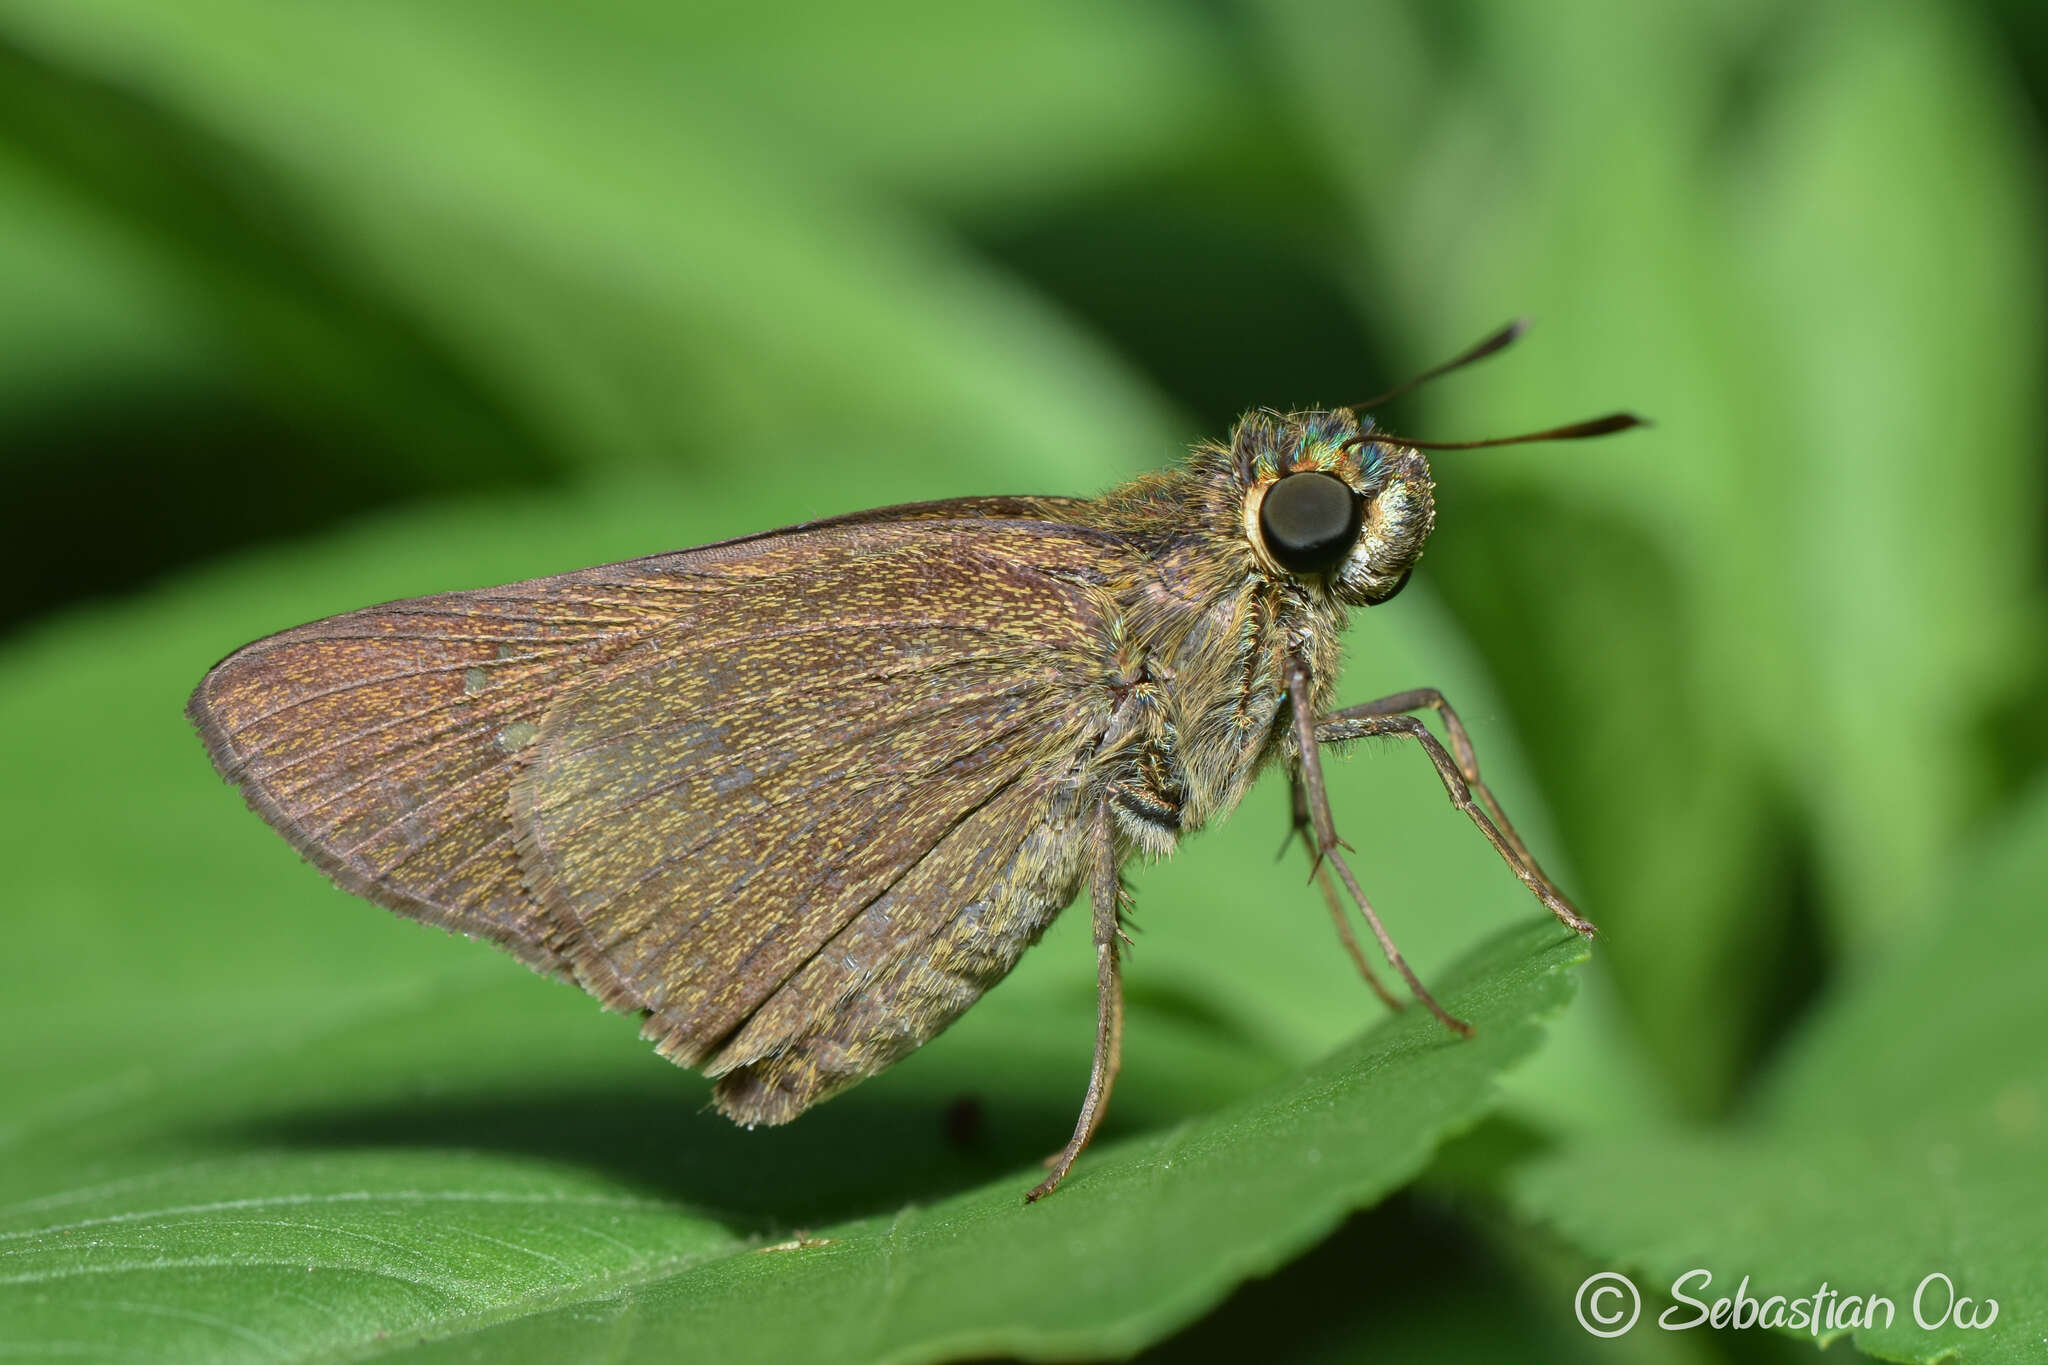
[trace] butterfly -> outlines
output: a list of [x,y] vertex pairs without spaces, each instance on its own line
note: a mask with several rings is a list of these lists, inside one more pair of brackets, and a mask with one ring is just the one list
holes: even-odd
[[[1347,948],[1373,990],[1397,1007],[1352,936],[1330,875],[1343,885],[1413,995],[1460,1032],[1399,955],[1344,858],[1321,777],[1322,745],[1384,734],[1422,747],[1454,800],[1542,903],[1575,931],[1593,930],[1540,869],[1487,789],[1457,712],[1432,688],[1338,708],[1338,639],[1351,612],[1386,605],[1407,583],[1436,517],[1427,450],[1487,444],[1404,441],[1349,408],[1247,414],[1227,439],[1098,497],[977,497],[890,507],[509,585],[389,602],[287,630],[235,651],[204,676],[187,708],[216,766],[262,817],[340,886],[403,915],[488,941],[633,1016],[663,1056],[715,1078],[714,1106],[742,1125],[778,1124],[899,1060],[960,1017],[1083,891],[1090,906],[1099,1002],[1095,1057],[1075,1131],[1027,1200],[1057,1187],[1100,1124],[1119,1065],[1127,860],[1171,854],[1182,838],[1227,815],[1268,765],[1289,773],[1295,824]],[[1619,414],[1513,440],[1599,436],[1639,422]],[[1505,346],[1518,324],[1416,381]],[[1418,716],[1439,715],[1448,749]]]

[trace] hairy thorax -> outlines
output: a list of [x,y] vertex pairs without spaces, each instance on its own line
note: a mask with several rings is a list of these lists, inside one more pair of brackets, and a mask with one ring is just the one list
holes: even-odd
[[[1289,584],[1271,582],[1250,560],[1205,531],[1164,547],[1110,593],[1104,642],[1103,739],[1097,750],[1097,770],[1121,832],[1135,850],[1156,858],[1172,852],[1180,838],[1230,814],[1266,763],[1293,750],[1283,661],[1290,646],[1334,663],[1343,609]],[[1231,573],[1201,572],[1221,559]],[[1331,700],[1318,695],[1308,700],[1320,710]],[[1335,671],[1317,671],[1318,685]]]

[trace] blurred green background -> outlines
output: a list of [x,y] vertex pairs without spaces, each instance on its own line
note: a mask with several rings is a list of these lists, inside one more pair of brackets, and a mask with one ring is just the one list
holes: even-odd
[[[0,968],[13,1200],[132,1176],[157,1127],[80,1158],[76,1133],[213,1050],[449,974],[595,1024],[516,969],[332,895],[215,782],[177,707],[211,661],[253,636],[366,602],[577,567],[887,502],[981,492],[1089,493],[1167,460],[1248,409],[1358,400],[1525,312],[1538,329],[1508,356],[1434,385],[1381,414],[1395,430],[1444,440],[1503,433],[1629,406],[1659,425],[1616,441],[1439,456],[1439,528],[1411,591],[1352,632],[1347,697],[1437,683],[1460,705],[1508,803],[1603,934],[1580,1002],[1493,1121],[1425,1181],[1203,1323],[1192,1304],[1168,1353],[1286,1323],[1298,1353],[1583,1351],[1569,1292],[1588,1268],[1688,1252],[1685,1218],[1631,1241],[1562,1216],[1526,1162],[1613,1133],[1727,1134],[1776,1119],[1808,1032],[1890,1016],[1902,1031],[1856,1056],[1954,1029],[1966,1097],[2009,1119],[1988,1168],[2015,1171],[2042,1151],[2039,1016],[1968,1009],[1982,968],[2045,965],[2028,874],[1965,894],[1969,869],[2036,851],[2048,745],[2044,604],[2048,23],[2032,3],[1561,4],[737,5],[4,0],[0,13],[0,725],[11,966]],[[1127,1131],[1202,1108],[1318,1054],[1371,1018],[1295,865],[1273,868],[1284,794],[1264,790],[1230,826],[1140,875],[1134,1017],[1216,1014],[1149,1091],[1134,1037]],[[1431,966],[1530,909],[1409,754],[1353,757],[1337,809],[1403,942]],[[1063,1018],[1087,1016],[1078,941],[1057,934],[1026,969]],[[1735,1333],[1628,1345],[1698,1359],[1804,1352],[1796,1341]],[[1086,1023],[1043,1067],[1052,1115],[1085,1067]],[[1884,1110],[1849,1120],[1813,1118],[1858,1142],[1912,1126]],[[1946,995],[1909,967],[1966,939]],[[1055,1142],[1062,1123],[1036,1110],[1012,1157]],[[1874,1187],[1910,1201],[1918,1180],[1874,1157]],[[458,1050],[421,1085],[469,1086]],[[2048,1301],[2040,1266],[1999,1288]],[[211,1070],[225,1105],[247,1079]]]

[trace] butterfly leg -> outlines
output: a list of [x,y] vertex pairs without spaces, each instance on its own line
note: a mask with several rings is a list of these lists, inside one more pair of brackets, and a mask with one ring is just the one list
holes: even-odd
[[1119,1067],[1123,1016],[1120,957],[1122,887],[1116,857],[1113,818],[1106,803],[1098,812],[1091,835],[1092,861],[1090,884],[1098,978],[1098,1028],[1089,1084],[1072,1138],[1049,1163],[1049,1174],[1025,1196],[1027,1204],[1047,1196],[1059,1185],[1092,1138],[1103,1117]]
[[1287,842],[1281,847],[1281,854],[1298,836],[1312,861],[1312,877],[1318,884],[1341,942],[1368,986],[1387,1007],[1397,1011],[1404,1008],[1404,1002],[1390,992],[1370,966],[1353,932],[1327,868],[1318,856],[1310,822],[1307,795],[1300,775],[1290,772],[1292,824]]
[[[1590,937],[1596,927],[1582,917],[1530,854],[1480,776],[1476,755],[1455,712],[1436,689],[1418,689],[1341,710],[1319,720],[1314,731],[1319,744],[1384,735],[1415,738],[1432,762],[1454,805],[1467,815],[1529,889],[1563,924]],[[1453,752],[1448,752],[1418,717],[1407,713],[1432,708],[1443,718]]]
[[1445,1026],[1467,1037],[1473,1032],[1469,1024],[1450,1015],[1424,987],[1391,939],[1342,855],[1330,809],[1320,763],[1319,743],[1320,733],[1311,702],[1311,676],[1306,663],[1290,655],[1284,666],[1299,752],[1299,773],[1317,853],[1331,864],[1367,922],[1387,958],[1419,1001]]
[[1527,866],[1548,881],[1481,777],[1476,753],[1458,716],[1440,691],[1434,688],[1418,688],[1345,708],[1324,718],[1321,724],[1360,718],[1408,714],[1426,709],[1435,710],[1444,723],[1458,772],[1475,796],[1482,802],[1501,833]]

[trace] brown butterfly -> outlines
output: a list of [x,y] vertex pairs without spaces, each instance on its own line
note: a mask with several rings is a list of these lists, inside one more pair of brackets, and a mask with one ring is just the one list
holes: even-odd
[[[976,497],[893,507],[497,588],[428,596],[360,610],[276,634],[235,652],[205,676],[187,707],[217,767],[284,836],[344,888],[411,917],[498,943],[538,970],[572,979],[613,1009],[638,1014],[661,1055],[716,1077],[715,1106],[740,1124],[776,1124],[893,1063],[941,1031],[1005,974],[1084,886],[1092,903],[1100,1008],[1094,1065],[1075,1132],[1029,1200],[1057,1187],[1099,1123],[1119,1064],[1122,864],[1136,853],[1159,856],[1236,805],[1259,770],[1277,760],[1293,781],[1295,820],[1346,945],[1375,992],[1396,1005],[1357,949],[1327,873],[1333,867],[1411,992],[1457,1030],[1398,954],[1343,858],[1321,779],[1319,745],[1380,734],[1418,741],[1456,802],[1544,904],[1576,931],[1592,932],[1530,856],[1486,788],[1456,712],[1431,688],[1334,710],[1338,639],[1349,610],[1388,602],[1405,584],[1434,522],[1428,443],[1397,439],[1346,408],[1245,416],[1228,441],[1096,498]],[[1637,423],[1620,414],[1515,440],[1599,435]],[[1518,324],[1420,379],[1499,350]],[[1441,716],[1449,752],[1413,713]]]

